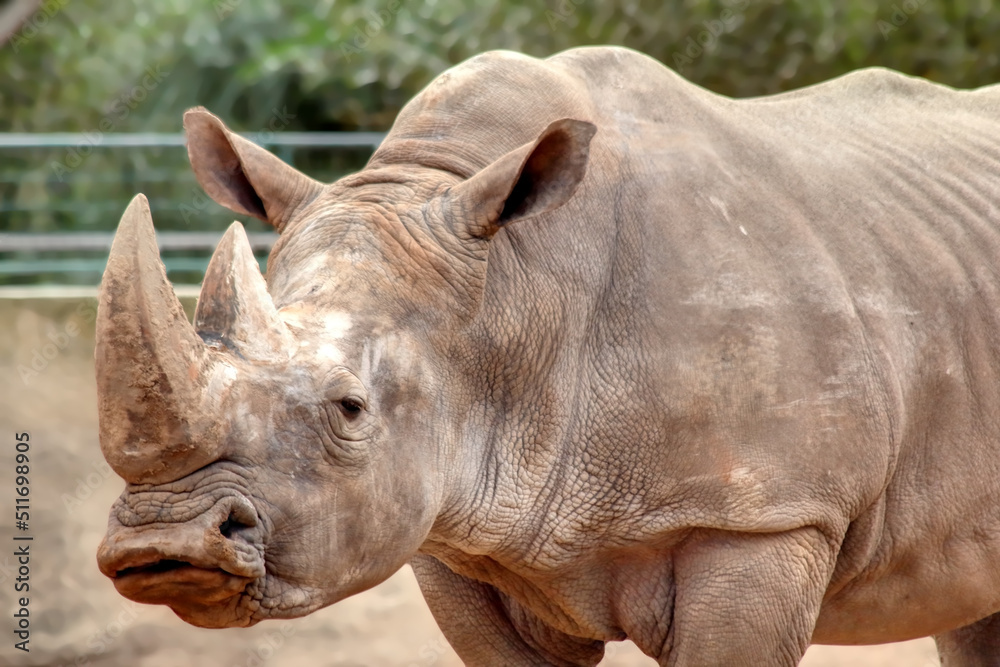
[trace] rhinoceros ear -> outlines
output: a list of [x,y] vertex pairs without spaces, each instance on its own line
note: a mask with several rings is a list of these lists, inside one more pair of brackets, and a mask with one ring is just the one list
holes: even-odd
[[323,185],[290,166],[268,151],[229,130],[221,120],[200,106],[184,113],[184,120],[189,158],[197,179],[207,194],[220,204],[234,211],[254,216],[272,225],[280,232],[295,213],[314,199],[319,193]]
[[597,129],[592,123],[566,118],[551,123],[535,141],[509,152],[472,177],[451,189],[449,195],[454,207],[451,211],[457,230],[472,238],[488,239],[505,225],[554,210],[569,200],[586,173],[590,142]]

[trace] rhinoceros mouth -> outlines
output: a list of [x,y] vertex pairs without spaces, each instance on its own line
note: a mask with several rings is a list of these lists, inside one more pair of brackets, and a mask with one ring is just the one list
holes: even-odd
[[[163,559],[144,565],[132,566],[119,570],[114,574],[114,578],[118,579],[135,574],[154,574],[166,572],[188,566],[192,566],[192,564],[182,561],[170,559]],[[211,568],[215,570],[221,568]]]
[[128,566],[118,570],[112,575],[113,579],[118,580],[137,575],[149,576],[172,573],[176,574],[188,569],[205,572],[218,572],[241,578],[252,579],[253,577],[235,572],[229,572],[223,567],[209,567],[197,565],[188,561],[166,558],[145,564]]
[[220,567],[209,568],[196,565],[182,560],[162,559],[153,562],[126,567],[115,572],[112,578],[117,591],[127,598],[143,603],[156,604],[166,604],[189,600],[205,604],[219,603],[243,593],[247,587],[256,578],[228,572]]

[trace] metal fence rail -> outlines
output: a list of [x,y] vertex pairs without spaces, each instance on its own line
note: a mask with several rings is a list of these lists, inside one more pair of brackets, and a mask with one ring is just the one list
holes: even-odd
[[[181,147],[186,145],[185,135],[181,133],[95,133],[0,133],[0,148],[71,148],[83,145],[110,147]],[[263,132],[259,133],[238,133],[244,137],[266,147],[288,146],[297,147],[331,148],[364,147],[377,148],[385,137],[385,133],[369,132]]]
[[[211,253],[235,215],[209,200],[200,190],[187,163],[184,134],[178,133],[0,133],[0,285],[60,284],[95,285],[103,271],[117,221],[132,195],[144,191],[150,199],[165,265],[172,278],[191,283],[200,282]],[[322,181],[330,181],[360,168],[385,137],[381,132],[260,132],[241,135],[276,153],[280,158]],[[243,217],[253,249],[263,267],[266,255],[277,236],[261,222]]]
[[[109,250],[113,239],[113,233],[54,233],[48,234],[26,233],[0,233],[0,247],[4,252],[21,251],[60,251]],[[222,237],[222,233],[210,232],[162,232],[157,235],[157,240],[160,250],[184,250],[214,248]],[[268,251],[278,237],[277,233],[261,232],[248,233],[251,248]]]
[[[94,252],[102,252],[102,257],[89,259],[74,257],[51,259],[0,259],[0,275],[32,275],[48,273],[75,273],[98,274],[103,272],[114,236],[112,232],[102,233],[56,233],[48,234],[26,233],[21,234],[0,232],[0,253],[38,252],[43,253],[63,252],[76,254]],[[165,257],[164,261],[168,271],[190,271],[204,273],[208,260],[203,256],[216,247],[222,236],[219,232],[162,232],[157,234],[157,240],[160,251],[194,251],[202,257]],[[256,232],[247,235],[263,270],[265,266],[262,256],[267,254],[278,237],[276,233]]]

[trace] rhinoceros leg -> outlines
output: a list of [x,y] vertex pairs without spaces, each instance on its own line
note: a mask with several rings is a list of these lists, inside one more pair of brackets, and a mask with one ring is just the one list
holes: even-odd
[[1000,614],[995,614],[975,623],[934,637],[943,667],[991,667],[1000,666]]
[[815,528],[804,528],[777,534],[737,534],[720,531],[704,531],[695,535],[674,554],[675,594],[672,635],[658,659],[660,664],[672,667],[718,666],[735,667],[791,667],[798,664],[809,644],[824,594],[835,564],[837,548]]
[[410,561],[427,604],[446,638],[465,663],[471,667],[556,665],[562,667],[597,666],[604,654],[604,643],[566,635],[542,624],[521,607],[516,615],[507,612],[510,602],[491,586],[456,574],[431,556],[417,555]]

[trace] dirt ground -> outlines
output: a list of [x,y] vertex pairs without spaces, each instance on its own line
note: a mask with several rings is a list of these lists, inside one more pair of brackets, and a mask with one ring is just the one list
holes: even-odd
[[[0,666],[187,667],[357,667],[361,666],[418,667],[462,665],[430,617],[408,566],[378,587],[300,620],[266,622],[249,629],[203,630],[183,624],[169,609],[134,604],[120,597],[96,567],[95,554],[106,524],[108,510],[124,483],[105,466],[98,447],[92,358],[93,326],[86,299],[9,299],[0,295],[0,471],[0,526],[0,618]],[[29,432],[31,451],[31,519],[28,534],[32,535],[30,569],[30,653],[14,650],[12,614],[16,609],[12,539],[14,433]],[[807,667],[930,667],[938,664],[932,641],[919,641],[872,647],[812,647],[801,664]],[[604,665],[622,667],[656,664],[627,643],[609,645]]]

